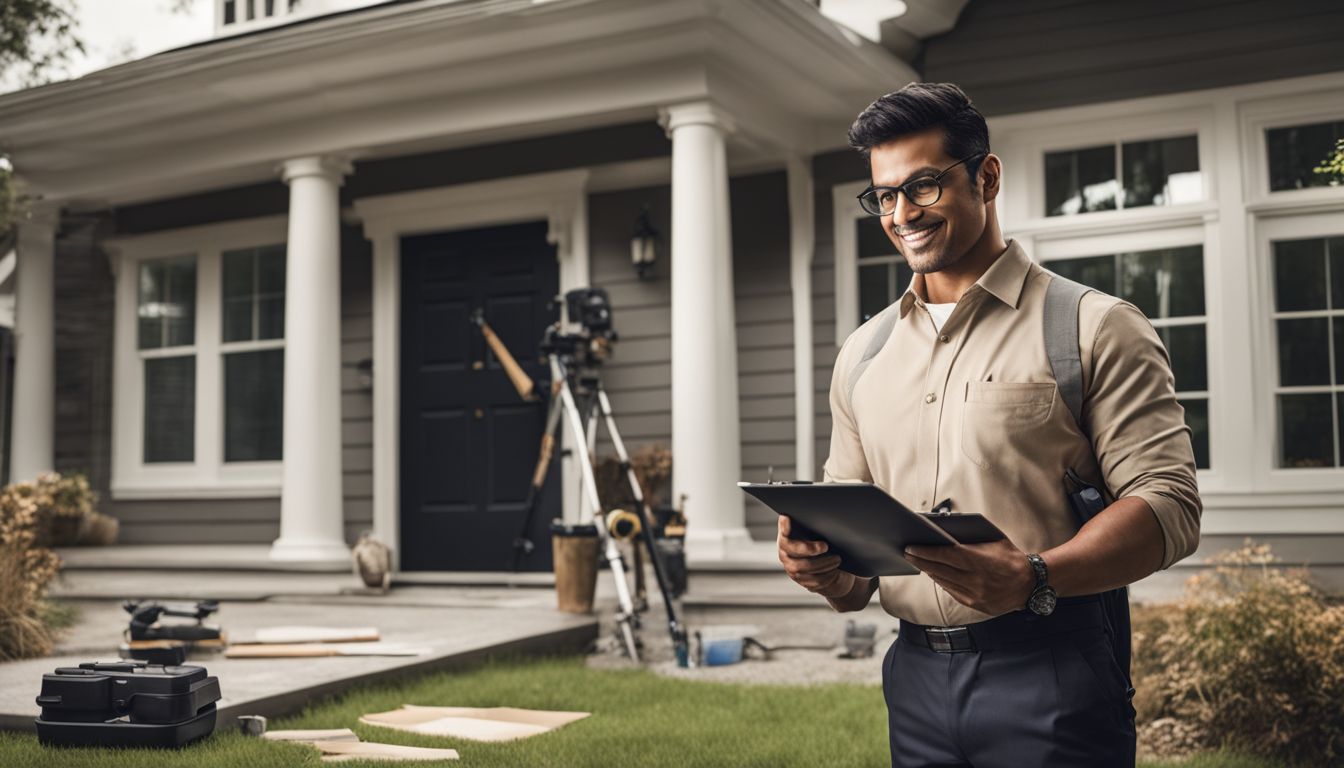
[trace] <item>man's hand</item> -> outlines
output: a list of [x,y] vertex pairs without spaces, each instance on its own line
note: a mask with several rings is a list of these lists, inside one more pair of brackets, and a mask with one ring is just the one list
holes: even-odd
[[825,554],[828,548],[826,542],[801,540],[790,538],[791,520],[785,516],[779,516],[777,541],[780,560],[790,578],[809,590],[826,598],[831,607],[840,612],[858,611],[866,608],[878,586],[878,578],[863,578],[839,569],[840,556]]
[[1036,578],[1026,554],[1006,539],[984,544],[912,546],[906,548],[906,560],[929,576],[958,602],[977,611],[995,616],[1024,607],[1036,585]]

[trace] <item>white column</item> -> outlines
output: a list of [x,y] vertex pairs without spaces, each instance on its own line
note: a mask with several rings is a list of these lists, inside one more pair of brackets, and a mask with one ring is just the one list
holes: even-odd
[[343,176],[351,171],[348,161],[330,157],[311,156],[289,160],[282,165],[282,177],[290,188],[286,280],[283,463],[280,536],[271,547],[270,559],[321,564],[349,564],[349,552],[344,542],[343,523],[340,389],[340,246],[339,191]]
[[10,479],[15,482],[29,480],[54,469],[54,240],[59,218],[59,207],[51,205],[40,205],[18,213],[18,226],[15,304],[15,374],[12,409]]
[[811,169],[805,157],[789,157],[787,164],[787,179],[790,221],[790,272],[794,326],[796,479],[813,480],[815,458],[812,302],[812,286],[811,275],[814,241],[814,201]]
[[743,555],[751,543],[744,524],[744,495],[735,485],[741,478],[740,430],[729,196],[725,136],[734,129],[731,120],[711,103],[699,102],[661,109],[660,121],[672,141],[672,232],[671,237],[673,502],[686,495],[688,559],[695,561],[734,559]]

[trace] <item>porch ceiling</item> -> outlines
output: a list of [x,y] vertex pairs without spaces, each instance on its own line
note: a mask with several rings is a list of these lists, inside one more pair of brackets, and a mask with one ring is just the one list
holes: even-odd
[[535,136],[656,117],[658,106],[710,98],[733,114],[741,129],[733,138],[733,151],[745,155],[811,153],[841,145],[850,120],[873,98],[918,77],[914,71],[877,44],[851,40],[807,3],[772,0],[557,0],[540,4],[527,0],[426,0],[383,6],[170,51],[70,81],[0,96],[0,143],[29,189],[50,199],[98,204],[129,202],[275,178],[275,164],[296,156],[341,151],[358,160]]

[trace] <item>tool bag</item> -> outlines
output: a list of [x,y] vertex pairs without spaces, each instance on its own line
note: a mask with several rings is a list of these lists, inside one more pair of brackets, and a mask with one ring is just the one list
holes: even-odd
[[199,666],[161,666],[138,661],[94,662],[59,668],[53,673],[43,675],[41,693],[36,700],[43,710],[35,722],[39,740],[43,745],[147,747],[178,747],[209,735],[215,727],[216,703],[221,697],[218,679]]
[[[1083,295],[1096,290],[1045,270],[1051,277],[1045,297],[1043,331],[1045,347],[1060,394],[1083,435],[1092,441],[1082,421],[1083,384],[1078,329],[1078,309]],[[1111,635],[1115,660],[1126,677],[1129,697],[1135,692],[1130,682],[1131,628],[1127,586],[1100,594],[1108,631]],[[1085,481],[1070,467],[1064,476],[1065,492],[1080,528],[1108,505],[1106,492]],[[899,314],[894,305],[885,311],[861,358],[850,371],[846,395],[851,404],[855,383],[889,338]]]

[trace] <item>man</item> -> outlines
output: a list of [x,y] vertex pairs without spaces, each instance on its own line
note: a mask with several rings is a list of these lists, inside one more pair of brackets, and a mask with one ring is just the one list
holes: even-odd
[[[1008,536],[991,544],[911,547],[906,556],[921,574],[867,579],[842,571],[824,543],[790,539],[788,518],[779,518],[778,553],[788,575],[841,611],[863,610],[876,590],[884,609],[901,620],[900,636],[887,653],[883,670],[893,766],[1037,767],[1134,765],[1135,734],[1126,673],[1116,661],[1099,594],[1132,583],[1189,555],[1197,547],[1200,510],[1190,433],[1175,395],[1168,354],[1148,321],[1135,306],[1099,292],[1086,293],[1076,305],[1083,398],[1079,421],[1061,399],[1043,340],[1044,299],[1052,276],[1000,232],[995,206],[1004,167],[990,150],[985,120],[956,85],[913,83],[872,103],[855,121],[848,140],[870,163],[872,187],[860,198],[916,274],[904,296],[850,335],[838,354],[830,391],[833,427],[825,480],[874,483],[911,508],[927,510],[949,498],[955,512],[981,512]],[[1068,500],[1064,476],[1070,470],[1115,499],[1080,528]],[[855,379],[856,367],[886,320],[888,335]]]

